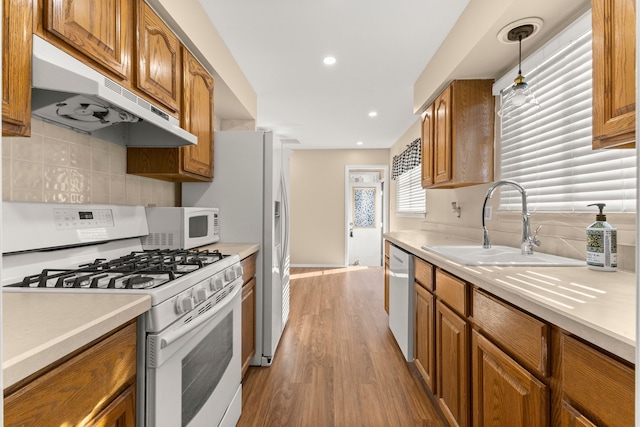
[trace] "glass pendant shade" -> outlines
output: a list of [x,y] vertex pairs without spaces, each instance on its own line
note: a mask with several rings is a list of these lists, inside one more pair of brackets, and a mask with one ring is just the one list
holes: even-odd
[[533,31],[533,25],[524,25],[512,29],[508,34],[509,40],[518,41],[519,47],[519,60],[518,75],[514,80],[514,84],[508,89],[498,114],[501,118],[507,118],[517,116],[523,114],[530,114],[538,110],[540,106],[527,84],[521,70],[522,54],[521,46],[523,38],[528,37]]
[[521,74],[518,74],[518,77],[514,80],[514,84],[509,88],[498,113],[499,117],[508,118],[523,114],[530,114],[536,111],[540,108],[540,105]]

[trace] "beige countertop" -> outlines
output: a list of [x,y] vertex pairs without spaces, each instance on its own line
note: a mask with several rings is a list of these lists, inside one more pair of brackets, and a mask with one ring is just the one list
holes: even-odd
[[151,308],[151,298],[146,295],[140,295],[69,293],[32,293],[2,292],[2,331],[3,335],[2,352],[3,388],[10,386],[129,321]]
[[636,282],[635,273],[622,271],[604,272],[591,270],[586,267],[519,267],[463,266],[435,253],[421,249],[423,245],[482,244],[477,242],[442,234],[419,230],[408,230],[384,233],[385,239],[413,254],[501,298],[522,309],[602,348],[630,362],[635,363],[636,327]]
[[241,260],[251,255],[256,252],[260,249],[260,245],[256,243],[230,243],[218,242],[213,244],[202,246],[197,249],[204,250],[219,250],[223,254],[238,254]]

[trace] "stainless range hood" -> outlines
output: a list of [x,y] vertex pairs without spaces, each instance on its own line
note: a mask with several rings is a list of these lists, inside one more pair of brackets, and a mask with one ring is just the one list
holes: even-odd
[[197,144],[197,137],[179,127],[179,121],[165,112],[161,108],[150,103],[37,36],[33,35],[32,96],[32,114],[48,122],[80,132],[90,134],[122,145],[144,147],[172,147],[193,145]]

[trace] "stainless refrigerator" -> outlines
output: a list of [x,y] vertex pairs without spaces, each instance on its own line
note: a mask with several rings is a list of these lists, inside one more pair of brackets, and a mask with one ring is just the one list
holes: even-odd
[[220,242],[235,243],[260,243],[256,266],[256,352],[251,365],[270,366],[289,315],[289,209],[288,205],[289,151],[284,149],[281,142],[270,132],[256,131],[220,131],[215,133],[214,177],[212,183],[182,183],[182,206],[219,207]]

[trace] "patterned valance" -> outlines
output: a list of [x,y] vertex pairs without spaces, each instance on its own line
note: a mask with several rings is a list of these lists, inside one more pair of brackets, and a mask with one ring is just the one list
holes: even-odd
[[421,138],[418,138],[408,145],[406,149],[400,154],[393,157],[392,170],[391,178],[395,180],[404,173],[413,169],[421,164]]

